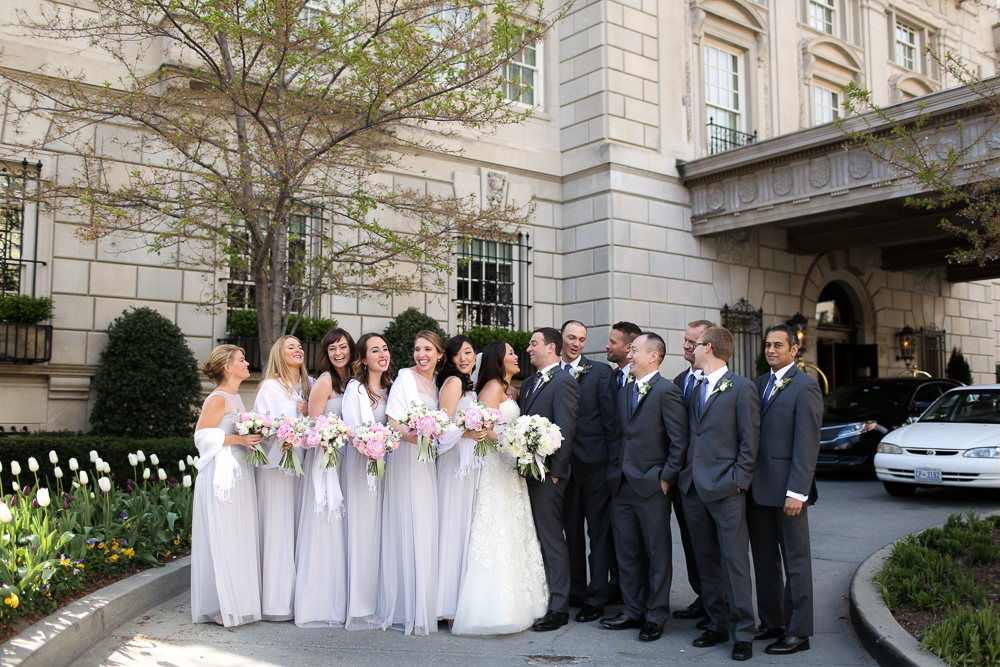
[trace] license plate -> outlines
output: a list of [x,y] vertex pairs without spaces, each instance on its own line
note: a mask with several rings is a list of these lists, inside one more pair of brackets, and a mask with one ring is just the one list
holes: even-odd
[[914,480],[920,482],[940,482],[942,481],[940,469],[923,468],[916,468],[914,472]]

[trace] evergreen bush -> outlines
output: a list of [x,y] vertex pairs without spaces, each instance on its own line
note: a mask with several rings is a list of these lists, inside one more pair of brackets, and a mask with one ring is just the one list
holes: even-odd
[[971,368],[964,356],[957,348],[953,348],[953,350],[947,365],[946,372],[946,377],[961,382],[966,385],[973,384]]
[[51,318],[53,313],[53,303],[50,297],[33,297],[21,295],[19,296],[0,296],[0,322],[5,322],[27,324],[36,324]]
[[511,330],[499,328],[474,327],[469,329],[465,333],[472,341],[477,352],[481,352],[487,344],[496,341],[504,341],[510,344],[516,352],[523,352],[527,349],[532,333],[531,331]]
[[123,436],[136,438],[188,436],[192,433],[197,411],[201,403],[201,386],[198,365],[179,327],[152,309],[143,307],[125,313],[113,321],[108,330],[108,342],[101,354],[94,386],[97,395],[89,418],[96,434]]
[[411,307],[399,314],[386,328],[382,334],[389,347],[394,368],[394,378],[399,368],[409,367],[413,365],[412,354],[413,344],[417,333],[423,330],[434,332],[441,336],[443,340],[447,341],[448,337],[435,319],[423,313],[415,307]]
[[[259,338],[257,311],[250,309],[233,311],[228,318],[228,329],[230,337],[253,338]],[[319,342],[329,330],[337,327],[339,322],[335,319],[318,317],[304,317],[298,324],[294,334],[301,341],[314,341]],[[295,325],[299,318],[294,315],[289,318],[289,323],[285,333],[290,333]]]

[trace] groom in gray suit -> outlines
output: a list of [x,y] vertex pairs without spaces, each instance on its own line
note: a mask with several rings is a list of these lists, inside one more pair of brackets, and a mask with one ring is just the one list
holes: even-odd
[[[689,405],[689,439],[686,449],[676,442],[672,448],[670,469],[680,471],[676,476],[693,543],[698,555],[703,600],[710,619],[708,629],[692,643],[699,647],[707,647],[734,638],[733,660],[751,659],[755,627],[749,554],[749,539],[745,514],[745,491],[750,485],[759,443],[760,407],[757,390],[752,381],[734,374],[726,365],[734,349],[733,335],[723,327],[710,327],[701,333],[695,345],[695,368],[702,371],[704,377],[694,390],[695,394]],[[727,619],[726,598],[729,606]]]
[[522,415],[538,415],[546,418],[560,428],[563,438],[561,447],[544,461],[549,473],[541,481],[527,477],[528,492],[550,591],[550,599],[547,614],[531,627],[536,631],[551,631],[568,624],[570,584],[569,550],[564,535],[564,502],[566,486],[571,473],[572,448],[580,405],[580,388],[575,378],[561,367],[559,358],[563,342],[561,331],[553,328],[541,328],[534,331],[529,343],[528,352],[531,363],[537,370],[536,374],[524,381],[519,399],[519,405]]
[[[671,472],[668,467],[668,456],[672,443],[686,443],[688,439],[687,415],[681,391],[668,380],[660,376],[659,369],[666,350],[664,340],[656,333],[644,333],[631,343],[632,378],[618,394],[619,439],[610,448],[607,480],[612,494],[612,524],[616,546],[624,608],[617,617],[602,620],[602,626],[612,629],[640,627],[639,640],[652,641],[659,639],[669,615],[669,598],[672,575],[672,544],[670,526],[671,503],[668,495]],[[648,560],[637,557],[644,552]]]
[[778,639],[764,650],[767,654],[785,655],[809,649],[809,638],[813,633],[812,570],[807,506],[816,501],[814,475],[819,451],[823,406],[822,394],[816,381],[797,368],[798,339],[794,330],[785,324],[771,329],[766,338],[765,353],[771,371],[754,380],[761,403],[761,430],[760,445],[747,505],[747,517],[757,589],[758,611],[761,623],[756,639]]

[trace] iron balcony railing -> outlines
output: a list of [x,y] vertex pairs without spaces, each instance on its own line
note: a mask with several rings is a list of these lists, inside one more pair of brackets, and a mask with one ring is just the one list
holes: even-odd
[[29,364],[47,362],[51,360],[52,352],[52,344],[53,326],[40,324],[25,324],[0,322],[0,363]]
[[735,129],[714,123],[714,118],[710,118],[707,128],[709,154],[712,155],[754,143],[757,138],[757,133],[755,130],[752,134],[739,131]]

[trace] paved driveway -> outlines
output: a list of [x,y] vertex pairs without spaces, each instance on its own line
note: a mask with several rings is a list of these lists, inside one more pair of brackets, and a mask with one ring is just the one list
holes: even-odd
[[[259,623],[232,629],[191,624],[188,594],[180,595],[120,628],[74,664],[81,667],[98,665],[180,667],[375,665],[536,665],[569,664],[634,665],[683,662],[702,666],[731,665],[731,644],[701,650],[689,644],[697,634],[693,621],[670,621],[661,640],[649,644],[638,642],[635,631],[610,632],[592,624],[571,623],[560,631],[478,639],[450,636],[445,630],[429,637],[411,638],[394,631],[300,630],[291,623]],[[820,502],[811,511],[816,601],[816,632],[811,651],[786,657],[767,656],[763,651],[766,642],[756,642],[753,664],[840,666],[874,664],[855,639],[848,620],[847,594],[851,576],[863,559],[897,537],[945,521],[949,513],[975,507],[983,511],[1000,510],[1000,493],[937,489],[901,499],[888,496],[877,481],[859,477],[827,476],[819,481]],[[684,575],[682,554],[675,534],[675,573],[672,600],[675,607],[686,606],[694,598]]]

